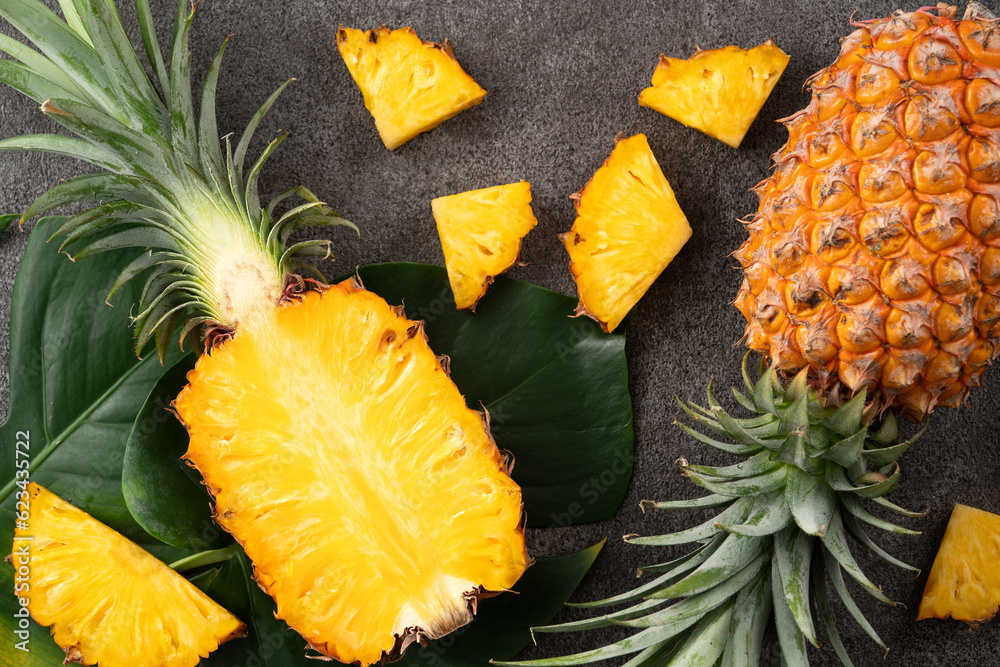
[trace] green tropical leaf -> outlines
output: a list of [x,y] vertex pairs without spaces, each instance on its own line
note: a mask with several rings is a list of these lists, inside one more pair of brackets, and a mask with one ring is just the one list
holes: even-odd
[[233,540],[212,518],[211,499],[198,474],[181,459],[187,448],[188,434],[183,426],[169,410],[169,406],[186,382],[186,375],[194,366],[194,355],[187,355],[164,373],[147,398],[133,425],[126,449],[122,479],[125,501],[133,517],[147,532],[166,543],[186,549],[207,550],[224,546]]
[[[126,286],[110,307],[104,301],[109,288],[134,251],[108,253],[85,264],[73,264],[45,240],[66,218],[41,219],[32,233],[16,278],[12,303],[10,341],[10,399],[7,422],[0,427],[0,545],[13,543],[17,450],[25,452],[30,479],[41,484],[162,558],[171,560],[188,552],[165,546],[145,532],[132,517],[125,504],[120,481],[127,437],[139,408],[163,370],[155,357],[136,359],[130,330],[128,305],[137,298],[140,286]],[[31,654],[18,654],[15,663],[24,666],[59,664],[65,656],[48,637],[48,630],[31,623]],[[0,562],[0,633],[14,638],[18,605],[13,594],[13,567]],[[171,361],[181,356],[174,350]]]
[[579,524],[611,518],[619,509],[632,473],[633,457],[632,412],[622,334],[605,335],[595,323],[583,318],[571,319],[577,301],[557,293],[500,275],[473,312],[456,310],[444,268],[435,266],[401,263],[365,267],[359,272],[364,285],[393,304],[404,304],[408,318],[424,320],[432,349],[450,357],[452,378],[472,406],[482,405],[490,413],[492,433],[498,445],[515,456],[514,478],[522,487],[529,527]]
[[0,233],[3,233],[6,229],[13,221],[17,220],[19,216],[9,214],[0,216]]

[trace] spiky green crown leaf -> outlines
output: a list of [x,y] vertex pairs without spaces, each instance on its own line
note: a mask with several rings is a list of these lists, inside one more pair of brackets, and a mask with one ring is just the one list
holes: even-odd
[[[99,203],[69,220],[54,236],[63,236],[63,247],[73,244],[75,258],[130,246],[147,250],[120,275],[111,292],[141,273],[149,273],[135,320],[138,351],[153,337],[161,357],[178,326],[185,334],[204,326],[232,330],[240,322],[226,306],[225,288],[233,262],[250,262],[275,294],[283,294],[292,271],[302,270],[322,278],[308,258],[329,256],[329,241],[311,240],[285,247],[296,229],[322,225],[353,225],[335,214],[304,187],[288,189],[262,208],[257,191],[261,167],[285,136],[275,138],[248,171],[243,168],[249,144],[262,119],[289,82],[278,88],[254,115],[234,149],[227,136],[224,156],[216,123],[216,89],[225,43],[219,51],[205,79],[198,114],[192,97],[188,40],[194,9],[188,9],[188,0],[179,0],[174,28],[170,63],[164,62],[147,0],[134,0],[145,53],[152,75],[148,74],[127,36],[113,0],[59,0],[64,20],[36,0],[3,0],[0,13],[37,51],[7,35],[0,35],[0,49],[14,60],[0,60],[0,80],[40,103],[43,113],[76,136],[48,134],[17,137],[0,141],[0,150],[30,150],[66,155],[94,164],[103,171],[62,182],[39,197],[22,216],[22,222],[64,204]],[[306,202],[276,218],[275,206],[294,194]]]
[[[895,419],[890,415],[874,433],[866,422],[864,392],[837,409],[824,407],[803,373],[785,387],[772,369],[761,368],[761,378],[753,384],[743,361],[746,393],[733,389],[736,400],[757,417],[734,418],[725,411],[708,386],[708,407],[681,404],[687,414],[711,436],[681,424],[683,430],[700,442],[746,460],[723,468],[680,462],[684,475],[712,493],[694,500],[660,502],[642,501],[643,510],[718,508],[718,514],[706,522],[677,533],[647,537],[625,536],[629,543],[648,546],[696,545],[693,551],[677,559],[641,568],[639,573],[656,577],[623,595],[573,606],[602,609],[601,616],[532,630],[536,633],[582,631],[616,625],[635,628],[634,634],[609,646],[559,658],[498,664],[543,667],[586,664],[630,656],[624,667],[709,665],[757,667],[770,630],[784,666],[807,666],[806,640],[818,647],[817,619],[842,663],[851,665],[834,623],[827,587],[831,585],[851,616],[877,644],[886,647],[846,590],[844,572],[877,600],[893,604],[866,576],[851,553],[852,542],[895,566],[915,570],[882,550],[865,534],[862,523],[897,533],[916,534],[873,515],[861,501],[868,498],[892,512],[919,517],[883,498],[897,483],[900,471],[894,460],[921,434],[898,444]],[[610,613],[604,608],[632,605]]]

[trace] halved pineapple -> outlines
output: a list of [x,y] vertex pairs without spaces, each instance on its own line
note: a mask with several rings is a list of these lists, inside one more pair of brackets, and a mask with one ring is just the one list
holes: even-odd
[[645,135],[640,134],[618,141],[610,156],[581,191],[573,196],[578,216],[570,232],[560,236],[571,258],[570,268],[576,280],[580,299],[576,312],[594,318],[608,334],[613,331],[690,238],[692,231],[669,184],[652,153]]
[[476,305],[496,276],[507,270],[517,262],[522,238],[538,224],[530,205],[532,200],[530,183],[522,182],[486,188],[438,198],[432,200],[432,208],[444,254],[446,267],[457,308],[474,310]]
[[67,652],[67,661],[105,667],[192,667],[230,638],[245,636],[245,625],[169,567],[131,541],[39,485],[30,482],[27,487],[29,514],[27,528],[17,527],[10,562],[27,573],[27,587],[16,587],[15,591],[39,625],[50,626],[55,642]]
[[652,78],[652,87],[642,90],[639,99],[640,105],[650,107],[688,126],[699,130],[733,147],[737,148],[788,64],[790,58],[770,40],[747,51],[735,45],[711,50],[699,50],[688,60],[661,56]]
[[253,562],[258,583],[277,601],[277,615],[303,636],[315,650],[344,662],[365,665],[397,656],[412,642],[443,636],[471,620],[478,596],[511,588],[528,565],[522,525],[522,496],[488,431],[484,417],[470,409],[428,345],[420,324],[407,319],[376,295],[348,281],[271,312],[269,318],[245,323],[237,336],[198,360],[174,406],[191,434],[186,458],[201,471],[216,503],[217,521],[237,538]]
[[1000,516],[958,503],[954,508],[928,578],[916,620],[951,617],[975,627],[995,616],[1000,606]]
[[370,31],[339,27],[337,34],[338,50],[364,97],[365,105],[375,119],[376,126],[386,147],[392,150],[468,108],[480,103],[487,93],[459,65],[447,40],[442,44],[422,41],[410,27],[390,30],[384,26]]

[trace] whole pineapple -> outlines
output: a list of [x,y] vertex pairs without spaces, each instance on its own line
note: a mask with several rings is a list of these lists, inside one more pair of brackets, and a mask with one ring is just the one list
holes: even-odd
[[806,109],[783,121],[789,130],[789,141],[774,157],[776,169],[758,188],[759,212],[745,225],[751,236],[736,253],[746,276],[735,303],[747,319],[746,345],[769,356],[777,369],[792,374],[808,365],[828,395],[851,394],[864,387],[877,394],[885,406],[899,406],[918,419],[939,406],[958,407],[979,382],[984,366],[997,356],[1000,331],[1000,117],[1000,27],[974,4],[961,22],[954,20],[955,8],[899,13],[890,18],[862,23],[844,41],[838,61],[810,78],[814,98]]

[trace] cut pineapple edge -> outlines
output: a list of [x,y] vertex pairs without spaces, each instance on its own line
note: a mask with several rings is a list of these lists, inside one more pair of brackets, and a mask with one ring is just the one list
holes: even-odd
[[139,664],[172,667],[191,667],[231,638],[246,636],[246,626],[178,573],[128,539],[33,481],[25,489],[26,496],[19,505],[28,507],[27,525],[17,524],[10,561],[19,575],[28,578],[14,589],[21,603],[40,625],[50,627],[55,642],[67,653],[67,662],[97,663],[102,667],[134,667]]
[[421,326],[352,279],[305,294],[296,303],[275,309],[268,317],[244,324],[236,336],[200,358],[173,406],[191,435],[185,458],[201,472],[215,501],[216,520],[241,543],[254,565],[256,581],[276,600],[276,615],[303,636],[311,648],[344,663],[370,664],[399,657],[411,643],[439,638],[472,621],[477,599],[511,589],[531,562],[524,547],[522,495],[488,429],[486,416],[469,408],[428,343]]
[[337,33],[337,47],[351,75],[363,94],[365,106],[374,118],[376,127],[385,146],[392,150],[465,110],[480,103],[487,93],[466,73],[458,62],[448,40],[440,44],[422,41],[411,27],[391,30],[385,26],[367,31],[339,26]]
[[917,621],[932,618],[951,618],[967,623],[973,628],[994,617],[1000,608],[1000,515],[956,503],[950,518],[938,552],[933,563],[919,608]]
[[444,254],[446,268],[457,308],[473,310],[495,277],[506,271],[519,261],[522,238],[538,224],[531,208],[531,184],[523,180],[516,183],[485,188],[437,198],[432,201],[432,208]]
[[640,93],[639,104],[653,109],[688,126],[699,130],[737,149],[750,127],[779,80],[789,61],[789,56],[770,40],[749,50],[734,46],[708,50],[699,50],[687,60],[662,55],[652,77],[651,86]]
[[610,156],[580,192],[573,196],[577,217],[571,230],[560,236],[570,256],[570,268],[576,281],[580,301],[576,315],[586,315],[600,323],[605,332],[612,333],[691,237],[692,230],[651,150],[645,134],[638,134],[628,138],[619,138]]

